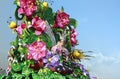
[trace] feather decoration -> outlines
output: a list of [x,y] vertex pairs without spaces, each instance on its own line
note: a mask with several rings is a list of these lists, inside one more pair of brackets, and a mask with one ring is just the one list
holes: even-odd
[[53,44],[53,46],[56,45],[56,42],[54,34],[51,28],[51,27],[47,21],[46,22],[46,29],[45,33],[49,35],[49,38],[50,36]]

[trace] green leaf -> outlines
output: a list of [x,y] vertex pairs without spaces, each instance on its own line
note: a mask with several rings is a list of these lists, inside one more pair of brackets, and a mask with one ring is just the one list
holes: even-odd
[[15,73],[12,75],[12,79],[21,79],[25,76],[24,75]]
[[39,75],[35,73],[32,73],[32,75],[33,79],[40,79]]
[[61,10],[63,13],[64,11],[64,7],[62,5]]
[[50,16],[52,13],[52,8],[48,8],[45,12],[45,16],[46,15]]
[[13,71],[17,72],[20,71],[21,71],[22,67],[21,69],[21,64],[19,63],[12,63],[12,67]]
[[40,36],[42,41],[46,43],[46,45],[48,48],[52,47],[52,43],[51,39],[46,33],[42,33],[41,36]]
[[48,9],[44,11],[43,20],[47,20],[49,24],[53,24],[54,22],[54,14],[52,10],[52,8],[48,8]]
[[15,0],[14,3],[15,5],[20,6],[20,4],[19,0]]
[[26,52],[28,50],[24,47],[20,46],[18,48],[18,52],[22,53],[22,54]]
[[70,40],[70,34],[69,32],[66,38],[65,48],[67,48],[69,52],[71,52],[71,48],[72,46]]
[[32,70],[27,67],[23,67],[22,71],[22,75],[23,74],[27,76],[29,76]]
[[71,18],[70,19],[69,25],[74,27],[75,29],[77,26],[77,21],[75,19]]
[[0,75],[0,79],[3,79],[5,76],[4,75]]
[[16,36],[16,40],[12,42],[11,41],[11,45],[16,46],[14,47],[18,47],[18,38]]

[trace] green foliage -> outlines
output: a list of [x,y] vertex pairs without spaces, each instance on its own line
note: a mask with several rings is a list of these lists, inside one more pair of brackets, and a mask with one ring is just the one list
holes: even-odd
[[61,10],[63,13],[64,11],[64,7],[62,5]]
[[35,79],[40,79],[39,75],[36,73],[32,73],[32,78]]
[[65,48],[67,48],[69,52],[71,52],[72,44],[71,46],[70,37],[70,32],[68,30],[68,36],[67,34],[66,41]]
[[3,79],[5,76],[4,75],[0,75],[0,79]]
[[[37,41],[42,41],[46,44],[47,48],[48,51],[52,51],[49,49],[52,48],[53,44],[53,41],[52,41],[50,36],[44,32],[42,30],[40,35],[36,35],[35,32],[36,29],[38,31],[42,29],[42,28],[35,29],[40,26],[36,26],[34,28],[32,22],[32,21],[34,17],[38,16],[39,18],[40,19],[48,22],[51,27],[54,36],[57,44],[60,44],[62,40],[61,38],[60,40],[60,34],[63,35],[65,31],[65,43],[63,47],[63,45],[60,47],[67,49],[69,53],[70,52],[72,51],[72,47],[70,38],[71,30],[76,28],[77,26],[77,21],[73,18],[68,18],[69,20],[69,24],[67,24],[64,28],[60,28],[57,24],[58,27],[53,28],[52,26],[54,26],[57,21],[56,22],[56,18],[57,12],[53,12],[52,8],[48,7],[44,7],[42,3],[45,1],[38,0],[34,0],[36,1],[35,4],[37,7],[37,11],[33,12],[32,16],[28,16],[24,14],[20,15],[18,13],[18,9],[20,8],[20,4],[19,0],[15,0],[14,3],[17,7],[15,11],[15,16],[16,20],[19,20],[26,25],[26,28],[22,27],[22,24],[21,26],[22,30],[22,34],[18,34],[15,41],[11,42],[11,44],[13,47],[10,51],[10,55],[13,59],[14,60],[10,62],[11,70],[9,74],[10,75],[4,76],[0,76],[0,79],[90,79],[85,75],[84,75],[81,69],[77,67],[78,68],[74,68],[68,55],[64,57],[66,57],[68,56],[68,61],[67,58],[63,60],[63,55],[59,55],[60,57],[60,63],[59,65],[63,64],[63,62],[67,61],[67,65],[63,65],[64,70],[61,68],[60,67],[61,71],[59,72],[55,69],[58,67],[52,67],[54,68],[53,70],[57,72],[54,72],[50,69],[46,68],[45,65],[47,63],[43,63],[43,61],[37,60],[32,59],[30,60],[27,59],[28,51],[27,45],[29,45],[34,42]],[[72,73],[69,75],[67,75],[68,70],[67,72],[67,67],[72,69],[73,66],[73,73]],[[65,71],[66,75],[64,75],[60,74],[62,70],[64,73]],[[64,8],[62,6],[61,8],[61,12],[64,12]],[[35,25],[39,25],[39,21],[35,23]],[[60,20],[64,21],[65,19],[64,17]],[[13,30],[17,31],[16,28]],[[43,64],[41,67],[41,63]],[[38,69],[34,69],[36,68],[38,67]],[[37,50],[38,52],[39,50],[39,49]],[[30,26],[31,26],[33,27],[29,27]],[[49,63],[49,58],[48,61]],[[61,15],[60,17],[62,17]],[[36,45],[35,48],[36,49]],[[58,48],[57,50],[59,50]],[[62,50],[64,50],[63,48]],[[54,55],[56,55],[55,53]],[[36,66],[37,63],[37,67]],[[63,37],[64,39],[64,36]]]
[[33,42],[38,40],[40,38],[36,35],[35,34],[35,33],[29,29],[27,29],[27,28],[22,31],[23,32],[21,36],[20,34],[21,41],[20,39],[20,43],[24,45],[25,44],[29,44],[33,43]]
[[45,33],[43,33],[40,35],[40,39],[44,42],[46,43],[47,48],[53,47],[52,46],[52,41],[50,37]]
[[21,64],[19,63],[12,63],[11,67],[12,65],[12,70],[15,72],[21,71],[22,69]]
[[19,6],[20,5],[19,0],[15,0],[14,3],[15,5]]
[[69,25],[74,27],[75,29],[77,26],[77,21],[75,19],[71,18],[70,19]]
[[52,10],[53,9],[49,8],[45,10],[44,9],[44,13],[42,17],[43,20],[47,20],[49,24],[53,24],[54,22],[54,15],[55,15]]

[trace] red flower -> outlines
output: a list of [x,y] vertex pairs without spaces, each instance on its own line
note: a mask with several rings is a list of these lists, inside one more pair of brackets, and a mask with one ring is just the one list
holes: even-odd
[[37,10],[37,6],[35,4],[36,0],[20,0],[20,8],[18,9],[18,13],[21,14],[26,14],[24,15],[30,16]]
[[32,25],[35,29],[35,31],[36,35],[40,35],[46,28],[46,24],[45,21],[44,21],[38,17],[36,17],[32,19]]
[[16,30],[20,36],[22,34],[22,30],[26,28],[26,24],[25,23],[21,23],[16,29]]
[[76,36],[79,34],[74,30],[76,29],[72,29],[70,36],[70,40],[72,45],[73,46],[77,44]]
[[62,12],[58,11],[55,22],[55,26],[53,27],[57,27],[64,28],[69,22],[69,15],[64,12]]
[[35,70],[39,70],[40,68],[39,64],[40,63],[34,62],[33,66],[31,63],[29,67]]

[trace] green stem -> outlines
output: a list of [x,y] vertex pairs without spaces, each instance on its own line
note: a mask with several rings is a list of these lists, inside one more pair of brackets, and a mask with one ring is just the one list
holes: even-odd
[[30,35],[26,27],[25,32],[27,35]]

